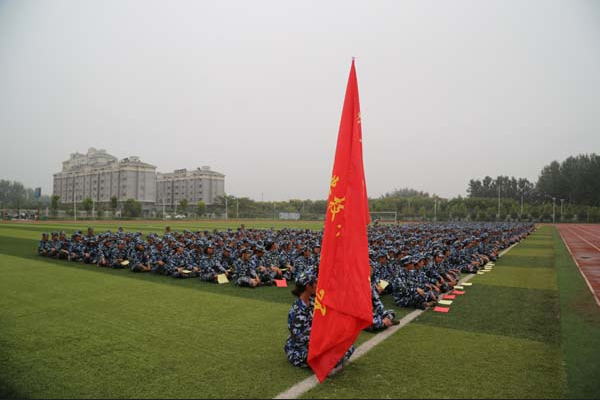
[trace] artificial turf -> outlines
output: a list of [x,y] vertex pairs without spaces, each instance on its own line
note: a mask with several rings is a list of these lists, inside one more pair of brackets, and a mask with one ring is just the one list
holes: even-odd
[[[187,280],[178,280],[150,274],[138,274],[37,257],[35,250],[41,231],[86,229],[86,224],[0,224],[0,397],[57,398],[71,397],[196,398],[258,398],[271,397],[310,375],[308,371],[290,366],[283,353],[283,344],[287,335],[286,317],[293,298],[288,289],[265,287],[254,290]],[[308,397],[388,398],[477,397],[597,398],[600,394],[600,313],[557,233],[552,227],[543,227],[500,259],[492,272],[474,277],[466,295],[458,297],[447,316],[427,312],[341,372],[304,396]],[[172,223],[174,230],[236,229],[238,222]],[[162,233],[165,223],[132,223],[122,225],[125,230]],[[97,232],[118,227],[114,223],[94,224]],[[389,295],[383,303],[397,310],[400,317],[411,311],[394,307]],[[248,227],[272,227],[271,222],[245,222]],[[320,223],[296,225],[305,229],[320,229]],[[362,333],[357,345],[373,336]]]
[[[69,226],[12,225],[0,225],[0,397],[53,398],[127,398],[270,397],[309,375],[308,371],[292,367],[286,360],[283,347],[287,334],[287,312],[294,299],[288,289],[265,287],[254,290],[237,288],[233,285],[213,285],[195,280],[178,280],[151,274],[135,274],[125,270],[102,269],[94,266],[38,257],[35,252],[41,230],[82,229]],[[163,231],[141,226],[137,227],[144,231]]]
[[448,314],[427,312],[348,367],[345,371],[306,393],[305,398],[597,398],[600,394],[600,312],[554,228],[547,225],[499,259],[491,272],[473,277],[465,295],[457,296]]

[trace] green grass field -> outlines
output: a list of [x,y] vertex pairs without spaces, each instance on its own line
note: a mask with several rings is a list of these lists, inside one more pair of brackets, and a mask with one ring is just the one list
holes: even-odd
[[[41,258],[34,253],[41,231],[84,229],[84,224],[0,224],[0,397],[84,397],[187,398],[210,397],[259,398],[272,397],[310,375],[308,371],[289,366],[283,352],[287,313],[294,298],[287,289],[265,287],[255,290],[129,272]],[[497,262],[494,272],[473,278],[474,285],[452,305],[449,315],[428,312],[347,367],[342,373],[307,393],[305,397],[396,398],[458,397],[591,398],[600,396],[600,313],[554,228],[544,227]],[[240,222],[216,223],[171,223],[173,229],[211,230],[238,227]],[[162,232],[165,223],[155,222],[123,224],[125,230]],[[283,228],[270,222],[245,222],[248,227]],[[320,229],[321,223],[287,224],[291,227]],[[117,226],[94,224],[96,231]],[[362,333],[359,344],[373,335]]]

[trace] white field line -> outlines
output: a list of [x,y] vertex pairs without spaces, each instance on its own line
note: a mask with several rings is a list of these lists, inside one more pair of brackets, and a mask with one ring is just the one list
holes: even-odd
[[[401,318],[399,325],[393,326],[376,335],[358,347],[351,358],[347,363],[351,363],[357,360],[383,341],[410,323],[424,312],[424,310],[416,310]],[[318,385],[318,380],[314,374],[274,397],[276,399],[295,399]],[[470,274],[460,279],[459,284],[467,282],[477,274]],[[498,257],[502,256],[519,243],[515,243],[500,253]],[[330,377],[340,372],[342,368],[335,368],[330,375]]]

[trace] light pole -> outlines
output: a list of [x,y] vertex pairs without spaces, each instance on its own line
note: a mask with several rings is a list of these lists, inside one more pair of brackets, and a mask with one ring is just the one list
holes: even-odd
[[239,198],[236,198],[236,219],[239,219]]
[[76,209],[76,204],[75,187],[75,178],[73,178],[73,202],[74,214],[74,218],[75,222],[77,220]]
[[552,217],[553,221],[553,225],[555,222],[555,210],[556,202],[555,204],[556,197],[552,197],[553,203],[553,213]]
[[498,181],[498,205],[497,218],[499,221],[500,217],[500,205],[501,187],[501,183],[499,178]]
[[437,222],[437,197],[435,197],[434,200],[434,222]]
[[560,221],[562,224],[563,220],[563,208],[564,200],[566,199],[560,199],[561,203],[561,207],[560,212],[561,212]]
[[519,219],[522,219],[523,209],[523,190],[520,191],[521,197],[521,206]]
[[225,220],[229,219],[228,218],[228,199],[226,194],[225,196]]

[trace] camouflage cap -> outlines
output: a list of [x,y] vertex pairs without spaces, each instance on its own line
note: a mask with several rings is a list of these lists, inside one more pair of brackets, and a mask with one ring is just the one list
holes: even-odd
[[302,272],[298,275],[295,281],[296,284],[299,285],[306,286],[312,283],[316,282],[317,278],[316,273],[313,267],[308,267]]

